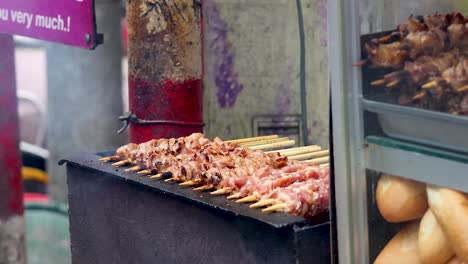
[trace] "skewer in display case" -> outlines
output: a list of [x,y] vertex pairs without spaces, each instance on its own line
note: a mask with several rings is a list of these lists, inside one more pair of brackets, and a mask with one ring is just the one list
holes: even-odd
[[392,31],[369,34],[361,37],[362,60],[354,65],[362,67],[363,97],[363,106],[365,110],[376,115],[383,132],[389,136],[441,148],[464,152],[468,152],[468,143],[464,139],[467,132],[468,118],[468,17],[459,13],[435,14],[420,16],[411,16]]
[[[295,141],[275,135],[225,141],[218,138],[210,140],[199,132],[185,137],[166,139],[156,139],[140,144],[128,144],[103,157],[92,155],[67,159],[68,177],[70,191],[70,204],[72,239],[76,247],[94,235],[93,227],[83,233],[83,215],[90,216],[85,220],[88,224],[100,217],[108,218],[116,227],[104,226],[100,221],[92,223],[111,232],[123,228],[125,233],[119,236],[132,239],[131,247],[140,243],[151,243],[148,254],[137,257],[142,261],[153,254],[159,254],[157,260],[165,261],[188,258],[193,254],[198,262],[239,263],[239,257],[242,263],[304,263],[319,259],[329,262],[329,229],[328,219],[329,197],[329,151],[318,146],[294,147]],[[76,249],[77,261],[87,261],[99,254]],[[93,199],[92,209],[86,206],[83,200]],[[148,236],[136,237],[137,232],[149,232]],[[109,256],[100,256],[104,262],[109,260]],[[133,232],[130,223],[134,223],[135,228]],[[117,221],[123,217],[127,222]],[[230,256],[234,259],[221,260]],[[105,213],[105,208],[113,211]],[[74,229],[77,239],[73,239]],[[151,227],[151,231],[142,231]],[[123,206],[124,210],[115,208]],[[115,241],[109,243],[115,246]]]

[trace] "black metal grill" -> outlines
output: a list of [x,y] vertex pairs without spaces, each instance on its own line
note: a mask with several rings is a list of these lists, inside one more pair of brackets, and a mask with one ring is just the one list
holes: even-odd
[[70,224],[73,259],[74,263],[312,263],[330,263],[329,231],[328,214],[318,216],[313,223],[307,223],[303,218],[281,213],[265,214],[244,204],[238,204],[234,201],[227,200],[225,196],[213,196],[206,192],[198,192],[186,187],[173,183],[150,179],[135,172],[125,172],[123,168],[117,168],[108,163],[99,162],[100,155],[82,154],[60,162],[67,164],[70,212]]

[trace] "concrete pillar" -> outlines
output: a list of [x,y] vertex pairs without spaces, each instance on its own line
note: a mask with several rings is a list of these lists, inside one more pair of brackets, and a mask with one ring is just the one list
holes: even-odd
[[122,39],[120,17],[121,12],[119,0],[96,0],[96,8],[97,28],[99,32],[104,34],[104,44],[91,51],[55,44],[47,45],[48,110],[48,148],[50,152],[50,157],[48,168],[50,177],[49,192],[52,198],[63,202],[67,201],[66,178],[65,168],[56,165],[60,159],[77,152],[94,152],[114,149],[127,141],[126,135],[117,135],[116,131],[120,128],[121,124],[117,119],[123,112],[122,106],[121,77],[121,65]]

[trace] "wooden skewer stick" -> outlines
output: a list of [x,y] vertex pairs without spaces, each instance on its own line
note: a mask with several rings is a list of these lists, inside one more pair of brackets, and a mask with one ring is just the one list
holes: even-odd
[[272,206],[271,206],[262,210],[262,212],[272,212],[281,211],[286,208],[286,205],[284,204],[277,204]]
[[466,85],[462,87],[456,89],[456,91],[460,93],[468,91],[468,85]]
[[320,146],[316,145],[310,145],[312,146],[299,147],[286,149],[274,151],[269,151],[265,153],[269,154],[267,153],[273,153],[278,152],[283,156],[291,156],[299,154],[307,153],[311,152],[320,151],[322,148]]
[[371,83],[372,86],[379,86],[383,85],[387,83],[387,80],[383,79],[378,79],[380,80],[376,80],[372,82]]
[[273,143],[282,142],[290,140],[288,137],[281,137],[283,138],[279,138],[264,140],[251,142],[243,143],[239,144],[244,147],[249,147],[259,145],[269,144]]
[[116,161],[120,159],[120,156],[116,155],[111,156],[105,157],[99,159],[99,161],[107,162],[112,161]]
[[213,189],[213,186],[211,185],[203,185],[205,186],[201,186],[193,189],[193,190],[198,191],[204,191]]
[[276,149],[275,148],[287,147],[295,145],[295,141],[293,140],[289,140],[287,141],[281,142],[268,144],[255,146],[249,147],[250,149],[255,150]]
[[229,143],[243,143],[257,141],[271,139],[277,138],[280,136],[276,135],[271,135],[267,136],[263,136],[247,138],[231,140],[224,141],[226,142]]
[[173,177],[170,178],[166,179],[165,178],[164,182],[169,182],[177,180]]
[[293,160],[304,160],[316,158],[326,156],[330,155],[329,154],[329,150],[324,150],[320,151],[309,153],[297,155],[292,156],[288,157],[288,159]]
[[236,201],[236,203],[248,203],[257,201],[257,197],[255,195],[252,195],[245,197]]
[[141,167],[139,166],[135,166],[127,169],[125,169],[125,172],[128,172],[141,170]]
[[169,178],[173,177],[172,176],[172,173],[170,172],[162,172],[164,173],[159,173],[155,175],[151,176],[150,175],[150,179],[166,178],[170,177]]
[[275,202],[275,200],[273,199],[265,199],[267,200],[263,200],[258,202],[251,205],[250,204],[250,208],[258,208],[274,204]]
[[116,166],[117,167],[125,165],[131,162],[129,161],[131,160],[126,159],[128,160],[124,160],[117,162],[113,163],[112,166]]
[[400,80],[397,80],[393,81],[387,84],[386,87],[390,88],[395,86],[398,85],[399,81],[400,83]]
[[357,67],[361,67],[367,64],[368,62],[368,60],[361,60],[353,64],[352,65],[352,66]]
[[418,100],[424,98],[426,96],[426,92],[424,91],[419,93],[413,97],[412,96],[412,100]]
[[181,186],[193,186],[197,184],[195,181],[189,180],[191,181],[186,181],[179,184]]
[[429,89],[435,87],[437,87],[439,84],[440,83],[436,80],[429,82],[423,85],[422,86],[423,89]]
[[215,195],[224,195],[229,194],[232,190],[232,188],[228,187],[227,187],[211,192],[210,193],[210,194]]
[[308,160],[305,162],[309,162],[314,163],[318,165],[326,163],[330,162],[329,161],[329,157],[327,157],[329,156],[315,159]]
[[240,198],[241,194],[240,193],[237,193],[233,194],[227,197],[227,199],[235,199]]
[[162,175],[162,173],[158,173],[158,174],[150,176],[149,178],[152,179],[157,179],[162,178],[163,173]]
[[144,175],[151,175],[152,173],[152,171],[150,170],[144,170],[137,172],[137,174]]
[[321,164],[318,166],[323,167],[328,167],[331,165],[328,163],[324,163],[326,164]]

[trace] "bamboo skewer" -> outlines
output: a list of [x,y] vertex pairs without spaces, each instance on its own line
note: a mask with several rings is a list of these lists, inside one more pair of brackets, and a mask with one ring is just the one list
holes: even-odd
[[326,156],[330,155],[329,154],[329,150],[324,150],[320,151],[309,153],[297,155],[292,156],[288,157],[288,159],[293,160],[304,160],[316,158]]
[[228,187],[227,187],[211,192],[210,193],[210,194],[215,195],[224,195],[229,194],[232,190],[232,188]]
[[265,199],[267,200],[263,200],[253,204],[248,207],[252,208],[258,208],[274,204],[275,200],[273,199]]
[[351,65],[354,67],[361,67],[367,64],[368,62],[368,60],[367,59],[361,60]]
[[460,93],[468,91],[468,85],[466,85],[462,87],[456,89],[456,91]]
[[233,194],[227,197],[227,199],[231,199],[229,200],[233,199],[237,199],[240,198],[241,194],[240,193],[236,193],[234,194]]
[[131,160],[126,159],[128,160],[124,160],[110,164],[113,166],[116,166],[117,167],[125,165],[131,162],[129,161]]
[[195,191],[204,191],[213,189],[213,186],[211,185],[203,185],[205,186],[201,186],[193,189]]
[[159,174],[153,175],[148,178],[152,179],[157,179],[162,178],[162,174],[160,172]]
[[397,80],[393,81],[387,84],[386,87],[390,88],[395,86],[398,85],[399,81],[400,83],[400,80]]
[[322,167],[326,167],[331,165],[328,163],[324,163],[326,164],[321,164],[318,166]]
[[120,157],[118,155],[114,155],[112,156],[104,157],[99,159],[99,161],[107,162],[112,161],[118,161]]
[[307,160],[305,161],[308,162],[314,163],[319,165],[322,164],[327,163],[329,162],[329,158],[328,156],[326,157],[319,158],[315,159]]
[[171,177],[172,178],[165,179],[164,182],[168,182],[175,181],[175,178]]
[[280,138],[270,139],[264,140],[251,142],[243,143],[239,144],[243,147],[249,147],[253,146],[269,144],[274,143],[282,142],[290,140],[288,137],[284,137]]
[[238,144],[244,143],[256,141],[258,141],[270,139],[274,139],[280,137],[277,135],[271,135],[267,136],[263,136],[247,138],[231,140],[224,141],[224,142],[231,143],[240,143]]
[[152,173],[152,171],[150,170],[144,170],[137,172],[137,174],[144,175],[151,175]]
[[271,151],[266,152],[267,154],[270,153],[274,153],[278,152],[279,153],[283,156],[291,156],[306,153],[312,152],[319,151],[322,149],[320,146],[316,145],[312,145],[310,146],[300,147],[285,149],[281,150]]
[[293,146],[295,143],[295,141],[293,140],[289,140],[287,141],[275,143],[273,143],[262,145],[255,146],[249,147],[249,148],[253,150],[261,150],[278,148],[285,147]]
[[422,86],[423,89],[429,89],[435,87],[439,85],[439,82],[436,80],[429,82],[423,85]]
[[381,80],[376,80],[372,82],[371,83],[372,86],[380,86],[385,84],[388,82],[384,79],[379,79]]
[[193,186],[197,184],[195,181],[189,180],[191,181],[186,181],[179,184],[181,186]]
[[421,99],[426,96],[426,91],[425,93],[424,91],[419,93],[413,97],[412,96],[412,100],[416,100]]
[[168,178],[169,176],[169,178],[172,177],[172,173],[170,172],[162,172],[164,173],[159,173],[155,175],[151,176],[150,175],[150,179]]
[[286,205],[284,204],[277,204],[272,206],[271,206],[262,210],[262,212],[272,212],[281,211],[286,208]]
[[255,195],[252,195],[245,197],[236,201],[236,203],[248,203],[257,201],[257,197]]
[[125,172],[129,172],[142,170],[141,169],[141,167],[139,166],[135,166],[127,169],[125,169]]

